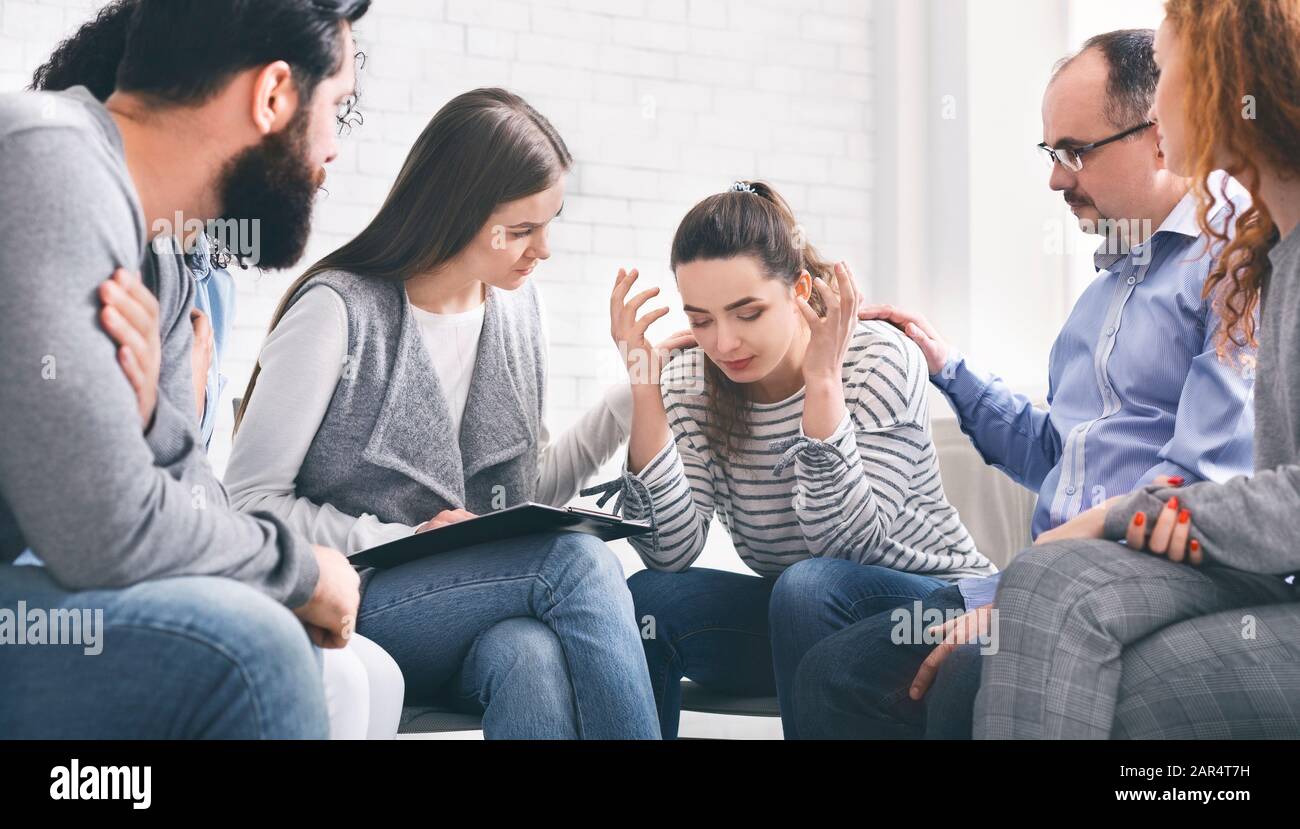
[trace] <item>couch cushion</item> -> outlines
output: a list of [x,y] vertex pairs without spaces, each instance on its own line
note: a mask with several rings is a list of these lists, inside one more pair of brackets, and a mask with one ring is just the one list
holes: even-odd
[[[778,717],[779,712],[777,697],[750,697],[734,696],[710,691],[689,680],[683,680],[682,685],[682,710],[704,713],[741,716]],[[430,706],[409,706],[404,708],[399,729],[400,734],[441,733],[481,730],[482,726],[481,717]]]
[[448,709],[426,706],[408,706],[403,709],[399,727],[399,734],[441,733],[471,731],[481,730],[482,726],[481,716],[452,711]]

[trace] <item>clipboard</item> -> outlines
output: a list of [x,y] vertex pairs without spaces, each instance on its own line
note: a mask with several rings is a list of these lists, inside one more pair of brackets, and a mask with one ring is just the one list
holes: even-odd
[[349,555],[349,562],[356,566],[388,569],[430,556],[487,543],[544,533],[566,531],[591,535],[607,542],[651,533],[648,522],[624,520],[612,514],[575,507],[561,508],[527,502],[506,509],[404,538]]

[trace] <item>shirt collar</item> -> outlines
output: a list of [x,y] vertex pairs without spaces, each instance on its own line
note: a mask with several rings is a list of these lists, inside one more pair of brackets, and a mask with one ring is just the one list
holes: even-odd
[[1126,258],[1128,254],[1123,252],[1114,252],[1109,249],[1109,243],[1103,241],[1094,254],[1094,263],[1095,269],[1099,272],[1113,270],[1115,265]]
[[[1103,242],[1094,254],[1094,265],[1098,271],[1109,270],[1132,253],[1140,255],[1145,245],[1153,244],[1155,239],[1165,234],[1175,234],[1194,239],[1202,236],[1197,216],[1197,198],[1190,190],[1174,207],[1147,241],[1132,248],[1127,252],[1109,252],[1107,242]],[[1244,208],[1243,199],[1248,199],[1248,193],[1242,185],[1223,171],[1213,171],[1207,179],[1208,190],[1215,203],[1210,212],[1211,225],[1218,221],[1228,202],[1236,204],[1238,216]],[[1227,199],[1224,198],[1224,182],[1226,178]]]
[[1197,202],[1194,193],[1189,191],[1174,207],[1152,236],[1152,240],[1161,233],[1173,233],[1194,238],[1200,236],[1200,231],[1197,220],[1196,211]]

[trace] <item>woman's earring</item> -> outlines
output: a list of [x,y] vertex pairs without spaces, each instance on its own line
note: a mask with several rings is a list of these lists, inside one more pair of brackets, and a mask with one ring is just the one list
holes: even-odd
[[795,290],[796,296],[803,298],[806,301],[810,301],[812,294],[812,283],[810,274],[806,271],[802,271],[796,283]]

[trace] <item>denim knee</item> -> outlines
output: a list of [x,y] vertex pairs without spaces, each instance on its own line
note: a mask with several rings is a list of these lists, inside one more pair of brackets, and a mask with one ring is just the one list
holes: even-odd
[[835,588],[846,568],[860,568],[864,565],[839,559],[807,558],[785,569],[778,578],[773,588],[770,601],[770,615],[773,619],[790,615],[811,608],[817,608],[837,602]]
[[586,582],[598,582],[625,596],[626,591],[622,566],[617,557],[607,544],[594,536],[578,533],[560,533],[553,537],[550,559],[560,565],[562,578]]
[[796,731],[802,739],[823,739],[834,738],[835,734],[825,733],[827,723],[825,712],[832,708],[832,701],[843,693],[837,686],[842,676],[840,659],[836,649],[823,641],[809,650],[800,661],[795,672],[793,684],[793,709],[796,713]]
[[220,577],[188,577],[145,582],[125,589],[117,611],[106,627],[106,638],[115,627],[143,629],[179,635],[192,644],[192,658],[197,661],[224,660],[243,689],[244,702],[259,719],[257,733],[265,738],[294,737],[323,739],[329,734],[321,668],[301,622],[290,611],[262,593],[242,583]]
[[519,669],[531,676],[556,676],[564,673],[566,664],[563,649],[557,635],[543,622],[527,617],[516,617],[499,622],[480,634],[471,649],[469,658],[477,664],[497,670]]
[[925,735],[927,739],[972,740],[974,703],[979,689],[983,662],[980,646],[971,644],[957,647],[942,665],[925,697],[926,715],[926,728]]
[[625,581],[631,599],[638,624],[644,625],[648,618],[653,620],[660,637],[667,633],[678,618],[690,618],[691,611],[697,609],[698,596],[682,592],[683,579],[689,578],[686,572],[670,572],[647,569],[636,572]]
[[525,687],[514,696],[531,700],[539,712],[554,709],[567,716],[572,712],[572,688],[563,647],[557,635],[543,622],[527,617],[518,617],[500,621],[479,635],[465,663],[473,667],[469,674],[477,687],[463,691],[476,693],[480,703],[486,706],[491,700],[494,692],[502,689],[504,682],[519,683]]
[[15,655],[28,667],[15,678],[26,693],[15,696],[4,717],[21,718],[27,734],[80,738],[138,739],[199,738],[326,738],[328,729],[320,665],[302,626],[289,611],[254,589],[228,579],[205,577],[159,579],[121,588],[70,592],[59,588],[47,574],[3,572],[5,593],[55,607],[89,607],[103,610],[102,650],[92,661],[63,649],[41,649]]
[[677,574],[645,569],[636,572],[626,579],[627,587],[638,608],[659,603],[660,597],[664,596],[668,584]]

